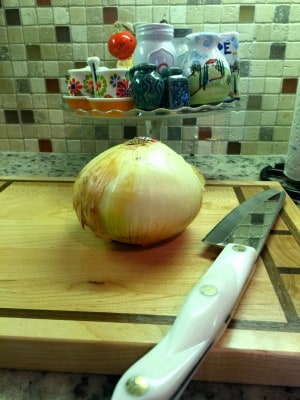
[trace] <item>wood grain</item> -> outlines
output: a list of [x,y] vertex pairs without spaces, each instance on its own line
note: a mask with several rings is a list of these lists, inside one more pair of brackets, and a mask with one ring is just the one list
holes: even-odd
[[[0,367],[78,372],[119,374],[160,340],[170,327],[187,293],[208,269],[220,250],[202,243],[201,239],[232,209],[247,198],[270,187],[281,187],[275,182],[240,182],[208,181],[201,210],[198,216],[183,233],[172,239],[151,247],[139,247],[116,243],[107,243],[94,236],[88,229],[82,230],[72,207],[72,179],[39,178],[18,180],[3,177],[0,184]],[[207,357],[194,379],[232,382],[293,385],[299,385],[300,355],[300,314],[299,276],[300,266],[299,211],[288,196],[284,207],[258,260],[256,271],[237,308],[229,328]]]

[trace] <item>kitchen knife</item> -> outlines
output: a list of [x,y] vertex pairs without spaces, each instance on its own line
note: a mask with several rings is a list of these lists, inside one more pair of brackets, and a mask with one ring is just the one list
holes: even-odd
[[276,189],[270,189],[255,195],[234,209],[202,240],[208,243],[225,247],[209,269],[188,294],[171,328],[165,337],[154,347],[126,371],[119,381],[113,393],[112,400],[175,400],[179,398],[212,345],[217,341],[228,325],[232,316],[232,312],[248,283],[254,271],[254,265],[284,202],[286,192]]

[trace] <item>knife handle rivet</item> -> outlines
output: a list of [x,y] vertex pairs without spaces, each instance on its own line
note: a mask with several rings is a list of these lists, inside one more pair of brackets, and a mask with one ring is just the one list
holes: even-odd
[[233,250],[239,252],[243,252],[247,250],[246,246],[238,244],[234,245],[232,247]]
[[149,386],[148,382],[146,378],[142,376],[135,376],[128,379],[125,385],[128,393],[134,396],[141,396],[147,392],[149,388]]
[[218,289],[214,286],[212,285],[208,285],[202,285],[200,288],[200,293],[206,296],[213,296],[217,294],[218,293]]

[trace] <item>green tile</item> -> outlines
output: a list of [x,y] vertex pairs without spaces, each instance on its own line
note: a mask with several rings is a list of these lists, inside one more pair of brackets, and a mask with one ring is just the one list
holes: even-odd
[[282,61],[285,57],[286,43],[282,43],[272,43],[270,48],[270,52],[269,59],[282,59]]
[[255,8],[255,6],[242,6],[242,5],[240,6],[239,21],[241,23],[249,23],[254,22]]

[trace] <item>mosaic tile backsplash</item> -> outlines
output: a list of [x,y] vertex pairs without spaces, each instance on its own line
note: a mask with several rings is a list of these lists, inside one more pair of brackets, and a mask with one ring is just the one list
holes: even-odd
[[115,30],[114,21],[143,22],[159,22],[164,18],[176,28],[192,28],[193,32],[207,31],[222,32],[239,31],[240,49],[240,85],[241,99],[237,110],[217,113],[201,113],[192,118],[180,119],[171,118],[163,122],[159,137],[179,153],[200,154],[286,154],[289,138],[300,69],[300,2],[258,1],[212,0],[91,0],[0,0],[0,151],[25,151],[95,153],[136,135],[146,135],[146,121],[130,119],[123,120],[79,117],[66,108],[62,96],[67,91],[65,75],[68,69],[86,66],[86,57],[98,55],[103,66],[114,67],[117,61],[107,51],[107,40]]

